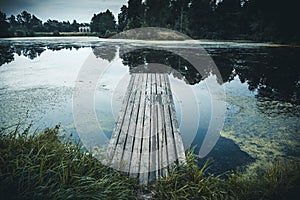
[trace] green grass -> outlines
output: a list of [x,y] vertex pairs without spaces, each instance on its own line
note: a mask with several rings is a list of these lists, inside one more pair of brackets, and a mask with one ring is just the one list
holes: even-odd
[[190,151],[188,151],[186,155],[187,161],[178,165],[166,178],[162,178],[159,182],[152,186],[156,192],[154,196],[158,199],[184,199],[188,200],[199,199],[213,199],[217,200],[228,199],[253,200],[260,199],[270,200],[297,199],[300,195],[300,165],[296,162],[289,162],[275,161],[272,165],[266,166],[253,174],[244,173],[237,170],[231,172],[227,172],[224,176],[218,176],[206,173],[206,171],[212,163],[211,161],[207,161],[200,169],[197,165],[197,156]]
[[221,185],[224,181],[214,176],[207,175],[205,172],[209,165],[209,161],[204,164],[205,165],[198,169],[197,162],[197,157],[191,152],[193,151],[188,151],[186,155],[186,163],[182,163],[176,166],[172,171],[166,178],[162,178],[157,184],[153,186],[156,191],[156,198],[161,199],[185,199],[189,200],[196,199],[222,199],[224,196],[229,195],[227,191],[224,191]]
[[157,199],[217,199],[236,199],[247,200],[262,199],[277,200],[287,199],[285,200],[295,199],[300,196],[300,163],[276,161],[271,165],[263,167],[253,174],[242,172],[238,170],[226,173],[224,179],[224,174],[221,176],[205,173],[212,162],[208,160],[200,169],[197,165],[197,156],[192,153],[194,151],[188,151],[186,155],[187,161],[178,165],[166,178],[163,178],[154,185]]
[[0,199],[95,199],[122,199],[135,198],[137,191],[137,181],[126,177],[115,171],[101,164],[98,160],[87,154],[82,152],[80,145],[73,145],[68,142],[61,142],[59,137],[57,128],[46,130],[40,134],[28,134],[28,128],[20,133],[18,126],[15,130],[7,133],[1,133],[0,148],[0,164],[1,168],[0,175]]
[[7,129],[0,131],[0,199],[122,199],[142,199],[146,197],[153,199],[239,199],[243,200],[252,199],[292,199],[299,194],[300,168],[299,163],[276,161],[271,165],[267,166],[252,174],[243,173],[238,171],[228,172],[225,178],[209,174],[206,171],[212,163],[209,161],[199,169],[196,155],[191,150],[186,153],[186,162],[178,164],[167,176],[147,186],[141,186],[136,179],[129,178],[114,170],[103,165],[89,154],[84,152],[81,145],[76,145],[70,141],[59,136],[58,127],[46,130],[39,134],[30,132],[30,127],[23,129],[18,126],[13,129]]

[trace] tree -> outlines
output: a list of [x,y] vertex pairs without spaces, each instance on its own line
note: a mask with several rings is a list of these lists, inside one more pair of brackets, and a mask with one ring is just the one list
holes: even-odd
[[10,26],[15,27],[19,26],[18,25],[18,23],[15,16],[13,15],[11,15],[8,19]]
[[146,0],[145,3],[145,14],[146,22],[149,26],[166,27],[167,27],[167,20],[171,13],[169,11],[169,7],[170,3],[169,0]]
[[243,14],[244,20],[247,16],[247,20],[246,22],[249,28],[248,32],[251,37],[251,39],[258,40],[277,41],[282,42],[289,41],[300,42],[300,37],[299,39],[300,32],[298,26],[297,27],[299,17],[300,18],[297,5],[297,0],[290,0],[288,3],[283,1],[261,0],[249,0],[244,3],[242,15]]
[[123,5],[121,8],[121,13],[118,14],[118,30],[121,31],[125,30],[126,27],[128,23],[128,9],[126,5]]
[[72,24],[71,25],[71,30],[75,32],[78,31],[80,24],[78,24],[76,20],[73,20]]
[[106,12],[102,12],[96,15],[95,13],[93,17],[91,20],[91,29],[93,32],[97,32],[100,33],[101,36],[106,36],[106,33],[116,31],[116,22],[114,16],[111,11],[107,9]]
[[47,32],[54,32],[56,29],[58,32],[58,23],[60,23],[56,20],[49,20],[51,19],[47,20],[48,21],[44,23],[44,27]]
[[31,28],[30,25],[31,18],[31,14],[26,11],[21,12],[23,13],[17,15],[17,20],[20,25],[22,25],[26,28]]
[[9,24],[6,20],[6,14],[1,12],[0,13],[0,37],[4,37],[9,35],[8,28],[9,28]]
[[72,31],[72,27],[69,21],[63,21],[60,25],[61,27],[61,31],[66,32],[71,32]]
[[142,2],[142,0],[129,0],[128,3],[128,18],[127,29],[138,28],[140,28],[144,22],[144,12]]
[[42,21],[35,16],[36,15],[32,15],[32,17],[29,23],[29,27],[34,31],[43,31],[44,29]]
[[223,32],[222,33],[222,37],[226,39],[232,39],[233,35],[235,39],[240,32],[241,32],[239,28],[240,28],[241,20],[241,10],[242,12],[241,5],[241,0],[222,0],[224,1],[219,2],[217,8],[216,13],[217,11],[217,17],[218,21],[217,22],[219,31]]
[[206,38],[210,38],[212,37],[211,33],[213,30],[214,21],[213,10],[213,2],[212,4],[210,0],[193,0],[190,7],[189,14],[189,20],[190,22],[189,27],[192,36],[196,36],[198,39],[199,37]]
[[171,22],[172,28],[176,30],[184,33],[188,33],[189,25],[190,21],[189,23],[188,13],[190,12],[190,8],[191,0],[171,0],[170,5],[171,5],[170,9],[170,13],[169,17]]

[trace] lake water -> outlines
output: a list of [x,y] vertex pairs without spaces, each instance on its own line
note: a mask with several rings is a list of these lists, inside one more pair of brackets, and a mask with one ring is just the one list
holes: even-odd
[[[206,84],[207,80],[211,79],[217,81],[225,90],[226,96],[225,100],[226,110],[225,122],[220,138],[214,148],[206,158],[212,157],[215,161],[211,171],[219,173],[241,166],[250,170],[278,160],[288,160],[299,161],[300,151],[300,73],[298,56],[300,52],[300,47],[279,46],[267,44],[205,41],[155,42],[145,41],[129,41],[101,39],[92,37],[64,37],[50,38],[24,38],[0,39],[0,127],[4,128],[17,123],[33,124],[33,128],[44,129],[61,123],[61,132],[67,136],[72,135],[77,140],[79,139],[75,128],[73,114],[73,94],[76,83],[84,80],[78,80],[78,75],[83,66],[91,66],[101,69],[103,73],[99,78],[94,93],[95,110],[99,124],[105,134],[109,138],[114,127],[130,75],[134,69],[148,63],[160,63],[170,67],[176,71],[169,74],[174,97],[177,115],[185,148],[196,146],[198,152],[211,120],[210,106],[211,96]],[[219,70],[223,81],[217,80],[213,70],[201,76],[188,62],[179,56],[168,51],[169,48],[175,48],[188,53],[202,46],[212,58]],[[182,88],[193,91],[194,99],[190,100],[181,93]],[[193,112],[198,107],[200,120],[196,122],[196,130]],[[157,50],[156,47],[160,47],[165,50]]]

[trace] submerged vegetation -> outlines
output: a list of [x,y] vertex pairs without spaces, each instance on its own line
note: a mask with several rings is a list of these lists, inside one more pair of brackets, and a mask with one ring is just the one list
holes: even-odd
[[81,145],[75,144],[69,140],[62,138],[59,134],[58,127],[51,129],[47,129],[39,134],[30,132],[30,127],[22,130],[19,125],[14,130],[5,129],[0,132],[0,195],[1,199],[132,199],[145,198],[142,193],[149,193],[146,198],[160,199],[291,199],[299,194],[298,190],[300,179],[300,168],[299,163],[284,163],[280,161],[274,162],[273,165],[266,167],[253,174],[247,174],[237,171],[228,172],[224,178],[206,172],[210,165],[210,162],[206,162],[200,169],[197,164],[197,157],[189,150],[186,155],[187,160],[174,168],[167,176],[147,186],[140,186],[136,179],[129,178],[114,170],[103,165],[89,154],[83,151]]

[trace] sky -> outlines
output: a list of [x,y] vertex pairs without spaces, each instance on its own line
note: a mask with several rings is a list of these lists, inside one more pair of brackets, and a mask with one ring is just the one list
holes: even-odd
[[82,24],[84,22],[89,23],[94,14],[106,11],[106,9],[112,10],[117,22],[117,16],[120,11],[121,5],[127,5],[127,0],[0,0],[0,11],[6,13],[7,16],[10,16],[11,14],[16,15],[20,13],[25,10],[34,15],[38,18],[45,22],[49,19],[63,21],[69,21],[71,22],[75,19]]

